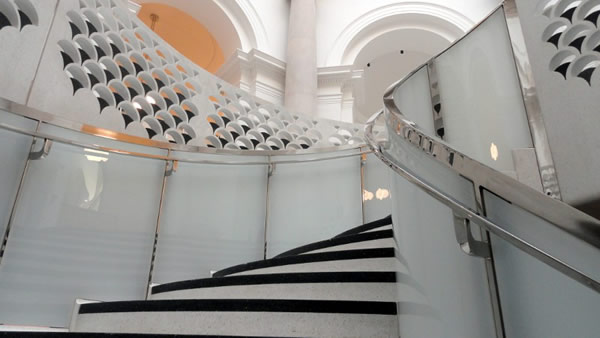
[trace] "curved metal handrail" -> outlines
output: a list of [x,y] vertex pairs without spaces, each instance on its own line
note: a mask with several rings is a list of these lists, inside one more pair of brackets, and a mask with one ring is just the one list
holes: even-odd
[[365,138],[367,143],[378,157],[395,171],[436,199],[449,207],[461,216],[472,220],[517,247],[595,291],[600,292],[600,283],[582,272],[503,228],[489,219],[481,215],[482,205],[477,205],[477,210],[473,210],[425,181],[417,175],[400,166],[382,152],[381,144],[374,138],[373,127],[377,119],[385,112],[388,131],[393,132],[434,160],[449,168],[457,174],[473,182],[476,192],[487,190],[563,230],[595,248],[600,249],[600,221],[560,201],[547,196],[512,178],[483,164],[456,150],[437,137],[429,135],[415,123],[407,119],[394,103],[393,96],[395,90],[401,86],[420,70],[467,36],[504,5],[503,2],[461,38],[401,79],[390,86],[383,96],[384,109],[370,117],[365,127]]
[[110,139],[132,144],[175,151],[221,155],[271,156],[288,155],[306,155],[333,152],[343,150],[360,149],[365,147],[365,144],[353,145],[346,145],[314,148],[294,150],[293,149],[279,150],[247,150],[221,149],[189,145],[177,144],[153,140],[137,136],[122,133],[86,124],[65,119],[56,115],[34,109],[30,107],[0,98],[0,108],[14,114],[55,126],[94,136]]
[[[256,156],[267,157],[269,161],[229,161],[219,160],[189,159],[168,155],[158,155],[131,151],[73,140],[37,131],[29,131],[0,123],[0,128],[14,132],[42,139],[47,139],[75,146],[125,155],[160,160],[210,164],[243,165],[255,165],[278,164],[330,160],[360,155],[372,152],[365,144],[357,145],[348,145],[297,150],[273,150],[269,151],[257,150],[247,150],[219,149],[196,146],[175,144],[157,141],[113,131],[78,122],[72,121],[4,99],[0,99],[0,109],[5,110],[10,113],[46,124],[92,136],[113,140],[133,145],[139,145],[151,148],[166,150],[170,153],[175,152],[194,154],[204,154],[230,156]],[[314,158],[273,160],[270,158],[277,156],[295,156],[326,155],[327,154],[332,156],[321,156]],[[338,154],[342,152],[348,152],[355,151],[349,154]]]
[[[400,166],[382,152],[380,143],[373,137],[372,130],[374,123],[384,112],[380,111],[372,116],[367,122],[365,128],[365,137],[374,154],[393,170],[434,198],[449,207],[457,215],[467,219],[485,228],[494,234],[534,257],[582,284],[600,293],[600,282],[580,271],[576,268],[544,251],[529,242],[506,230],[491,220],[481,215],[467,206],[423,180],[415,174]],[[562,211],[572,211],[578,215],[581,220],[585,219],[600,227],[599,221],[563,203],[548,197],[490,168],[486,168],[513,181],[514,185],[532,191],[543,198],[558,203]],[[413,130],[417,130],[414,123],[404,120]],[[536,214],[536,216],[546,219],[543,215]],[[438,145],[446,147],[441,141]],[[552,223],[563,229],[559,224]],[[460,170],[455,171],[460,175]],[[471,161],[475,161],[471,159],[464,157]],[[460,156],[465,156],[456,152]],[[487,189],[485,185],[481,187]],[[554,208],[558,204],[553,204]]]

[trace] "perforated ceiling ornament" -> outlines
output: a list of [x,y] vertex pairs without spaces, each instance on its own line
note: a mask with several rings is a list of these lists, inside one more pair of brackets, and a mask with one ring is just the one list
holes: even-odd
[[21,30],[28,25],[32,25],[37,26],[39,21],[37,12],[35,8],[29,0],[2,0],[0,3],[0,30],[7,29],[11,27],[16,29]]
[[600,0],[544,0],[539,3],[537,12],[547,17],[550,21],[542,35],[542,40],[554,46],[557,50],[555,54],[551,59],[549,64],[550,70],[561,74],[565,79],[572,78],[579,78],[584,80],[591,86],[594,80],[593,76],[600,63],[600,33],[599,26],[600,10]]
[[140,130],[153,140],[217,148],[255,150],[305,149],[316,147],[364,143],[361,126],[346,123],[323,120],[314,120],[288,112],[282,107],[270,104],[260,104],[250,95],[228,84],[190,62],[165,43],[131,13],[123,2],[116,0],[79,0],[80,9],[68,11],[67,15],[72,37],[58,41],[63,62],[64,73],[70,78],[74,94],[81,90],[91,91],[97,98],[100,115],[108,107],[116,108],[121,115],[124,130]]

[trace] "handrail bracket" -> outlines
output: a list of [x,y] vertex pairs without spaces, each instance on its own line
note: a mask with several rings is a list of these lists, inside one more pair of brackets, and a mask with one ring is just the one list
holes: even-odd
[[464,252],[469,255],[484,258],[491,258],[490,249],[488,243],[481,241],[476,240],[473,236],[471,230],[471,224],[469,219],[455,213],[453,214],[454,222],[454,226],[456,239],[460,246],[463,251]]
[[165,172],[165,176],[171,176],[177,169],[178,161],[174,160],[168,160],[166,163]]
[[273,175],[275,170],[276,164],[274,163],[269,163],[268,168],[268,177],[274,176]]
[[[42,159],[48,156],[52,146],[53,141],[49,139],[45,138],[42,140],[44,140],[42,146],[40,150],[34,151],[35,150],[30,151],[29,155],[29,159],[31,160],[35,160]],[[34,139],[34,147],[38,142],[38,138]]]

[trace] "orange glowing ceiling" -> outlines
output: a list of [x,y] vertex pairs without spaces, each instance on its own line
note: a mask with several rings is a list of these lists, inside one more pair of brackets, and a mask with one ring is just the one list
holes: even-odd
[[[186,13],[168,5],[153,3],[146,3],[141,6],[138,16],[147,26],[153,28],[158,35],[182,54],[199,66],[207,70],[214,74],[224,62],[224,57],[221,48],[217,42],[207,29],[199,22]],[[156,19],[153,27],[152,13],[156,15]]]

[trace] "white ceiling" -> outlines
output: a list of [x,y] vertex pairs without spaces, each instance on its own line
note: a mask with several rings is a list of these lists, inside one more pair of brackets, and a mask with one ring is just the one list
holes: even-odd
[[199,0],[135,0],[135,2],[141,5],[145,3],[159,3],[171,6],[187,13],[203,25],[213,36],[221,48],[225,57],[226,58],[233,54],[237,48],[241,48],[241,43],[240,38],[233,24],[221,7],[215,1]]

